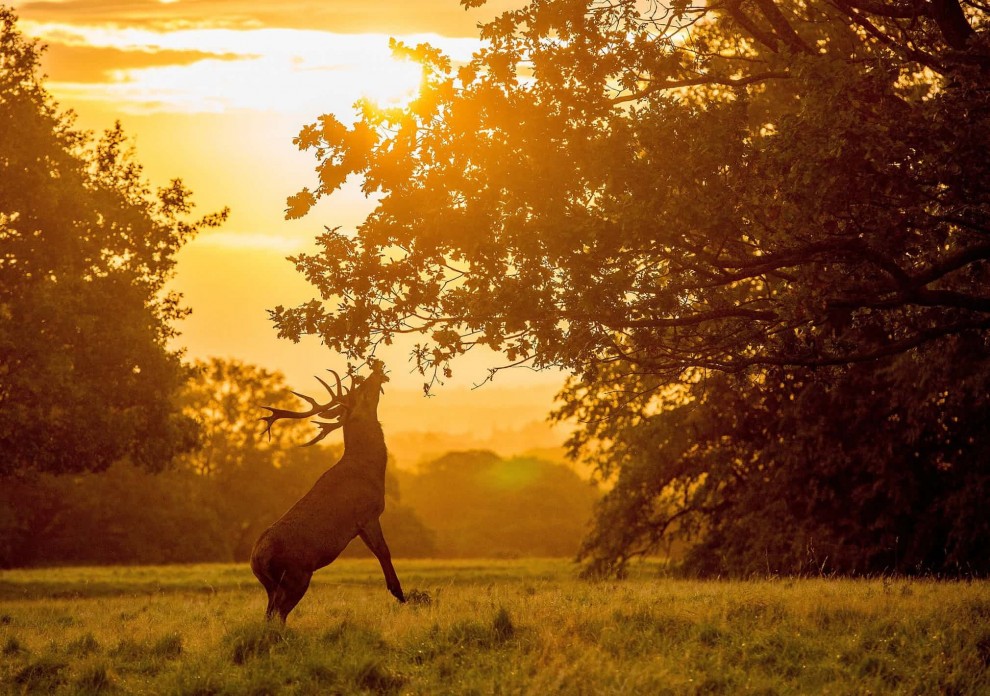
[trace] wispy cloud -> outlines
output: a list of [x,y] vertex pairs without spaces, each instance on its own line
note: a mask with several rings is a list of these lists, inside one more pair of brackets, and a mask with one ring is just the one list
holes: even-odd
[[106,82],[109,78],[111,71],[127,68],[133,69],[169,65],[186,65],[210,58],[233,60],[243,58],[234,54],[220,55],[198,51],[181,51],[165,50],[147,51],[55,43],[49,40],[44,57],[45,70],[49,75],[53,75],[61,82]]
[[23,17],[41,21],[99,24],[111,23],[168,30],[193,27],[214,28],[218,27],[243,28],[275,27],[326,31],[338,34],[353,33],[384,33],[393,35],[417,33],[429,33],[450,37],[477,37],[477,22],[486,20],[507,9],[522,6],[522,0],[490,0],[484,7],[465,11],[456,0],[377,0],[373,2],[357,2],[350,0],[177,0],[168,3],[157,0],[33,0],[19,3],[18,10]]
[[[407,97],[419,83],[419,70],[415,65],[393,61],[386,34],[334,34],[321,31],[286,29],[186,29],[167,31],[107,25],[98,26],[24,21],[25,31],[65,50],[110,51],[119,62],[119,68],[100,62],[101,75],[80,76],[77,68],[75,81],[63,79],[55,72],[49,86],[58,97],[77,103],[89,101],[113,105],[124,113],[175,112],[189,113],[246,110],[292,113],[310,117],[327,111],[344,115],[358,98],[365,96],[385,103]],[[480,43],[474,39],[453,39],[436,35],[408,35],[400,38],[410,43],[428,42],[446,51],[454,60],[467,60]],[[174,56],[173,64],[149,64],[148,56]],[[134,57],[137,65],[128,64],[128,56]]]
[[[296,59],[312,63],[325,63],[328,57],[338,57],[349,63],[370,57],[387,54],[390,34],[382,32],[346,34],[325,31],[278,28],[230,29],[225,28],[157,30],[111,24],[101,25],[41,22],[26,20],[21,23],[25,31],[46,41],[71,46],[82,46],[144,52],[175,51],[196,52],[215,55],[237,55],[247,57],[262,55]],[[399,38],[410,43],[429,42],[445,50],[456,60],[466,60],[480,44],[475,38],[452,38],[430,33],[404,33]]]

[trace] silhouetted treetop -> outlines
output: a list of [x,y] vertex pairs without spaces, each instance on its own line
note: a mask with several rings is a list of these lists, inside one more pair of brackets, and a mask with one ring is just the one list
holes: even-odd
[[222,223],[226,210],[190,222],[191,196],[178,179],[152,193],[118,123],[95,142],[89,134],[74,129],[72,112],[62,112],[45,90],[38,72],[41,46],[18,33],[14,11],[0,5],[0,330],[0,473],[31,470],[58,472],[102,469],[123,457],[156,470],[166,465],[175,454],[194,445],[194,425],[180,414],[174,397],[185,376],[177,354],[166,349],[166,340],[174,334],[172,323],[185,314],[178,295],[162,291],[174,267],[176,251],[199,229]]

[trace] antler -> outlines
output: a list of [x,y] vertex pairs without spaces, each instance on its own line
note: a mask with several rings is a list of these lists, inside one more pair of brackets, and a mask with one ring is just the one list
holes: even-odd
[[[318,376],[314,376],[330,394],[331,400],[323,405],[310,396],[293,391],[294,395],[302,399],[311,405],[311,409],[304,411],[295,411],[265,406],[261,407],[270,411],[270,415],[258,419],[266,422],[266,427],[262,434],[267,434],[271,440],[271,427],[280,419],[303,419],[316,416],[326,418],[339,418],[347,410],[348,405],[344,399],[347,393],[341,382],[339,375],[333,370],[327,370],[334,376],[336,383],[336,391]],[[318,442],[335,430],[340,428],[343,424],[338,421],[334,422],[318,421],[313,421],[319,428],[321,433],[301,446],[309,446]]]

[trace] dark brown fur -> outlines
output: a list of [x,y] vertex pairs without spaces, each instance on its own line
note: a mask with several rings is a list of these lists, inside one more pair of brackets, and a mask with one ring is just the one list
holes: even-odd
[[345,448],[342,458],[320,477],[313,487],[278,520],[261,534],[252,552],[251,567],[268,593],[267,619],[279,617],[282,623],[307,591],[313,572],[332,563],[354,537],[360,536],[381,563],[388,590],[401,602],[406,601],[378,520],[385,508],[384,489],[387,454],[382,429],[376,416],[381,384],[388,379],[377,370],[347,396],[347,411],[342,417]]

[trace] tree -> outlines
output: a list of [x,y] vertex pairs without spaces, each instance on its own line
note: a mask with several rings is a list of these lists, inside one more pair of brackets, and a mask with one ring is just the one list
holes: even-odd
[[61,112],[43,86],[38,71],[42,47],[19,34],[12,9],[0,5],[0,317],[0,450],[4,452],[0,473],[97,471],[126,458],[151,470],[163,469],[177,454],[195,445],[193,422],[181,415],[175,396],[187,376],[176,353],[166,348],[166,341],[176,333],[172,324],[186,313],[177,294],[163,292],[180,247],[200,229],[221,224],[227,210],[190,222],[191,195],[178,179],[152,194],[118,124],[94,143],[89,134],[74,129],[72,112]]
[[[696,540],[683,559],[686,569],[700,575],[736,575],[905,572],[986,573],[990,570],[982,550],[990,541],[990,520],[985,510],[990,452],[986,399],[990,370],[982,347],[972,341],[944,346],[938,356],[929,351],[902,355],[879,364],[815,370],[772,368],[749,380],[721,373],[685,388],[687,393],[662,404],[630,402],[621,414],[587,428],[593,435],[616,438],[589,451],[600,471],[615,475],[615,483],[600,503],[594,531],[585,540],[582,551],[590,574],[622,574],[629,559],[661,549],[671,539]],[[582,408],[589,419],[614,407],[592,398]]]
[[260,419],[265,412],[262,406],[294,407],[295,399],[280,373],[230,358],[212,358],[206,361],[196,360],[191,366],[192,377],[183,388],[181,402],[187,416],[197,420],[201,435],[199,448],[184,458],[185,466],[207,477],[222,477],[246,468],[281,467],[291,447],[301,445],[312,437],[305,422],[288,422],[276,431],[265,434]]
[[9,516],[0,520],[4,541],[0,548],[0,567],[112,564],[146,564],[212,562],[232,561],[231,546],[213,493],[194,472],[178,469],[153,473],[129,463],[117,462],[105,471],[68,476],[44,474],[8,480],[0,493],[0,503]]
[[[511,364],[564,368],[573,375],[557,415],[585,422],[572,441],[573,452],[597,460],[602,474],[619,476],[585,552],[596,567],[619,570],[630,555],[655,549],[666,532],[680,531],[724,550],[749,537],[752,548],[728,566],[746,572],[754,557],[791,543],[807,547],[823,528],[834,532],[835,568],[852,571],[966,569],[973,558],[958,526],[963,518],[985,530],[987,517],[971,499],[990,477],[982,425],[988,414],[983,382],[990,356],[990,120],[988,10],[973,1],[727,0],[697,4],[538,0],[481,28],[488,45],[460,69],[428,45],[395,49],[424,66],[421,94],[404,109],[379,109],[365,102],[350,128],[330,116],[302,129],[295,142],[318,156],[320,185],[290,198],[287,214],[295,218],[353,174],[381,198],[355,235],[332,229],[318,239],[323,251],[294,259],[321,299],[272,312],[280,334],[295,339],[309,332],[356,359],[404,333],[422,334],[414,359],[430,384],[450,371],[451,360],[480,344],[502,351]],[[790,504],[808,495],[808,506],[767,507],[759,488],[770,481]],[[902,492],[913,487],[938,515],[925,517]],[[691,421],[711,438],[698,442],[677,425]],[[761,535],[739,527],[743,519],[763,519]],[[871,513],[854,512],[872,489]],[[780,568],[798,571],[793,552]]]

